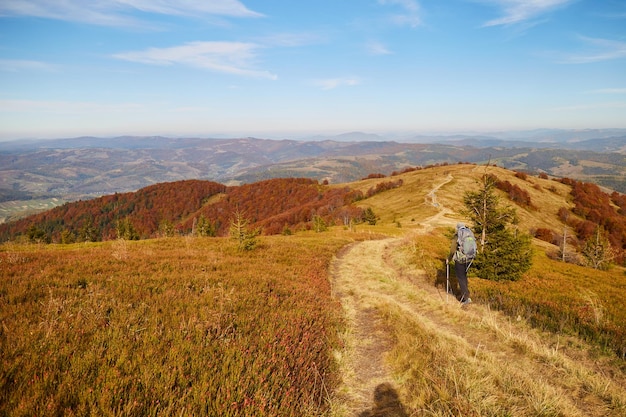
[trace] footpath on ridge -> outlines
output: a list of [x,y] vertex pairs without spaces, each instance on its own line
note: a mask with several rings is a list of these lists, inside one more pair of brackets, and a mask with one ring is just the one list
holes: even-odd
[[[452,212],[437,201],[436,192],[453,179],[450,175],[426,196],[427,203],[438,208],[438,213],[422,223],[422,227],[411,236],[356,242],[344,248],[331,265],[331,281],[335,297],[340,300],[347,323],[342,351],[338,353],[342,382],[331,402],[332,416],[404,415],[398,409],[396,414],[376,414],[374,408],[374,394],[390,390],[402,404],[406,395],[402,381],[397,378],[387,358],[394,347],[394,335],[385,323],[382,311],[389,311],[389,306],[429,329],[438,339],[457,344],[471,355],[469,361],[483,372],[485,368],[497,373],[507,373],[525,383],[534,380],[542,381],[545,392],[532,395],[543,396],[558,395],[558,404],[565,404],[565,409],[580,411],[556,415],[607,415],[607,401],[613,401],[610,392],[616,392],[624,398],[623,374],[616,380],[604,376],[605,370],[582,364],[562,353],[563,348],[554,347],[555,334],[548,336],[531,328],[523,322],[511,319],[475,302],[469,309],[462,308],[453,296],[446,297],[445,289],[435,287],[433,281],[425,278],[425,271],[414,270],[406,260],[407,247],[416,234],[427,234],[442,226],[454,227],[457,220],[451,217]],[[583,395],[570,388],[578,383],[590,385],[588,381],[595,381],[600,386],[604,384],[605,395]],[[501,411],[516,414],[514,409],[507,409],[504,403]],[[538,412],[545,405],[537,404]],[[579,382],[580,374],[587,378]],[[493,397],[503,397],[496,392]],[[518,388],[509,387],[513,392]],[[534,415],[552,415],[539,413]]]

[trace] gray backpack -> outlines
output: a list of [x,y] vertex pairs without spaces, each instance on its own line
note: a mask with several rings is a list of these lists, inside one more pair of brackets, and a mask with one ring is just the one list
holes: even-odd
[[465,263],[472,261],[476,257],[477,251],[477,246],[474,234],[470,229],[466,227],[458,228],[458,247],[456,257],[458,261]]

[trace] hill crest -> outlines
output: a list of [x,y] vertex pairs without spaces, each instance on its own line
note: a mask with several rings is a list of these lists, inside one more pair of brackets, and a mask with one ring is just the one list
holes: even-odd
[[[589,238],[598,225],[609,232],[612,244],[619,253],[618,259],[622,261],[626,243],[626,197],[620,193],[607,194],[596,185],[568,179],[555,180],[543,175],[537,177],[499,167],[467,164],[443,165],[424,168],[408,168],[391,176],[372,175],[357,181],[339,184],[328,184],[305,178],[282,178],[235,186],[200,180],[189,180],[152,185],[131,193],[118,193],[94,199],[65,204],[48,211],[0,226],[0,237],[2,241],[35,233],[49,241],[98,240],[116,239],[121,222],[133,227],[136,238],[150,238],[167,235],[196,233],[199,220],[206,223],[211,235],[223,236],[228,234],[231,216],[239,210],[249,219],[251,228],[259,228],[266,234],[289,233],[313,228],[315,219],[323,220],[324,224],[348,227],[368,221],[364,215],[368,209],[375,213],[379,224],[400,228],[418,228],[424,220],[437,214],[441,205],[450,209],[444,214],[450,219],[462,220],[463,196],[467,190],[475,190],[482,175],[489,174],[498,178],[501,198],[506,204],[516,207],[519,219],[518,229],[558,245],[563,233],[578,237],[581,242]],[[90,228],[95,229],[91,235],[85,235]]]

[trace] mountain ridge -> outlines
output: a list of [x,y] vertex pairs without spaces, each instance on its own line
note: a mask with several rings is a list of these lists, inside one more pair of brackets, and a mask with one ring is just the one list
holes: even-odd
[[[389,175],[409,167],[458,162],[485,163],[489,161],[507,168],[593,182],[622,193],[626,191],[626,140],[626,136],[581,141],[570,144],[573,149],[542,147],[511,147],[512,142],[486,138],[481,139],[471,138],[439,143],[405,143],[393,140],[343,141],[327,139],[314,141],[280,140],[251,138],[219,139],[150,137],[82,138],[10,143],[0,141],[0,218],[14,218],[22,215],[12,208],[28,206],[31,200],[75,201],[115,193],[135,191],[156,183],[195,179],[214,181],[231,185],[256,182],[266,179],[288,177],[302,177],[335,183],[350,182],[373,173]],[[351,138],[358,137],[359,132],[348,134]],[[590,146],[603,152],[589,151]]]
[[[279,178],[264,180],[256,183],[231,186],[204,180],[187,180],[155,184],[133,192],[112,194],[93,199],[63,204],[50,210],[8,223],[0,224],[0,240],[5,241],[19,237],[57,242],[111,240],[132,229],[132,238],[150,238],[175,234],[197,234],[201,223],[208,235],[227,236],[233,213],[240,212],[249,218],[250,225],[266,234],[276,234],[316,228],[321,224],[346,226],[370,222],[374,212],[382,223],[418,227],[421,217],[434,215],[440,204],[446,207],[462,207],[464,191],[475,188],[485,173],[496,176],[501,197],[517,208],[520,229],[558,246],[562,231],[582,242],[590,238],[598,227],[605,229],[616,252],[615,260],[622,262],[626,253],[626,196],[618,193],[607,194],[596,185],[567,178],[550,180],[545,173],[537,177],[499,167],[461,163],[439,165],[425,168],[413,167],[389,176],[374,174],[350,183],[331,184],[307,178]],[[449,193],[437,195],[437,201],[423,190],[432,188],[445,180]],[[424,201],[415,201],[413,195],[427,194]]]

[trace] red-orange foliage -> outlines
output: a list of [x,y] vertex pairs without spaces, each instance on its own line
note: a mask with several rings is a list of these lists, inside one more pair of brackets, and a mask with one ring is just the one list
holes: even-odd
[[[265,234],[272,234],[281,233],[285,227],[303,227],[312,220],[315,215],[321,216],[328,222],[332,222],[341,208],[352,203],[356,194],[350,188],[333,189],[326,187],[319,186],[315,180],[300,178],[281,178],[230,188],[227,193],[227,197],[218,203],[207,206],[195,213],[193,217],[203,215],[217,226],[218,235],[223,235],[227,233],[229,219],[235,210],[241,211],[250,221],[252,227],[261,227]],[[184,231],[191,228],[192,217],[183,226]]]
[[535,230],[534,236],[539,239],[550,243],[555,243],[556,233],[551,230],[552,229],[544,228],[539,228]]
[[515,176],[515,177],[519,178],[523,180],[527,180],[528,175],[525,173],[520,171],[516,171]]
[[[362,210],[352,206],[353,202],[363,198],[363,193],[347,188],[331,188],[319,185],[316,180],[300,178],[281,178],[233,187],[207,181],[193,180],[159,184],[147,187],[134,193],[115,194],[91,200],[66,204],[44,213],[26,218],[14,223],[0,226],[0,240],[7,240],[25,232],[31,225],[35,225],[54,241],[58,242],[62,232],[70,232],[80,240],[81,230],[88,226],[95,228],[96,240],[109,240],[117,237],[117,223],[122,220],[130,222],[140,238],[155,237],[164,224],[182,233],[191,233],[195,221],[202,216],[213,226],[218,235],[227,235],[230,219],[235,211],[240,211],[248,218],[251,227],[260,228],[267,234],[281,233],[287,227],[306,228],[314,216],[321,216],[329,224],[344,224],[362,217]],[[220,193],[224,197],[207,205],[207,199]]]
[[618,193],[619,192],[613,192],[611,195],[611,199],[613,203],[619,207],[618,212],[620,214],[624,216],[626,216],[626,195]]
[[497,180],[496,183],[496,187],[501,190],[507,193],[510,199],[514,202],[521,206],[534,209],[536,208],[532,203],[530,194],[527,191],[516,185],[511,183],[507,180],[503,181]]
[[[617,262],[623,262],[626,256],[626,214],[624,208],[626,204],[626,196],[614,192],[611,197],[594,184],[581,182],[565,178],[562,182],[572,187],[571,194],[575,205],[571,212],[581,217],[582,221],[572,217],[567,218],[567,223],[575,229],[579,240],[585,240],[592,236],[598,226],[604,228],[608,233],[609,240],[614,249],[618,251]],[[612,203],[617,205],[619,209],[615,209]]]
[[27,217],[16,222],[0,226],[0,239],[4,240],[21,233],[33,224],[40,228],[55,241],[59,241],[60,232],[66,230],[77,235],[83,226],[90,222],[98,230],[99,240],[115,239],[117,222],[124,219],[128,219],[140,236],[144,238],[153,236],[158,229],[159,223],[165,221],[175,224],[179,222],[191,213],[199,209],[206,199],[216,194],[226,192],[226,186],[215,182],[196,180],[186,180],[149,186],[134,192],[113,194],[90,200],[68,203],[43,213]]
[[379,193],[392,189],[397,188],[403,185],[403,179],[399,179],[395,181],[389,181],[378,183],[375,187],[371,187],[367,192],[365,196],[370,197]]
[[387,177],[383,174],[381,173],[374,173],[370,174],[366,177],[362,179],[370,179],[383,178]]

